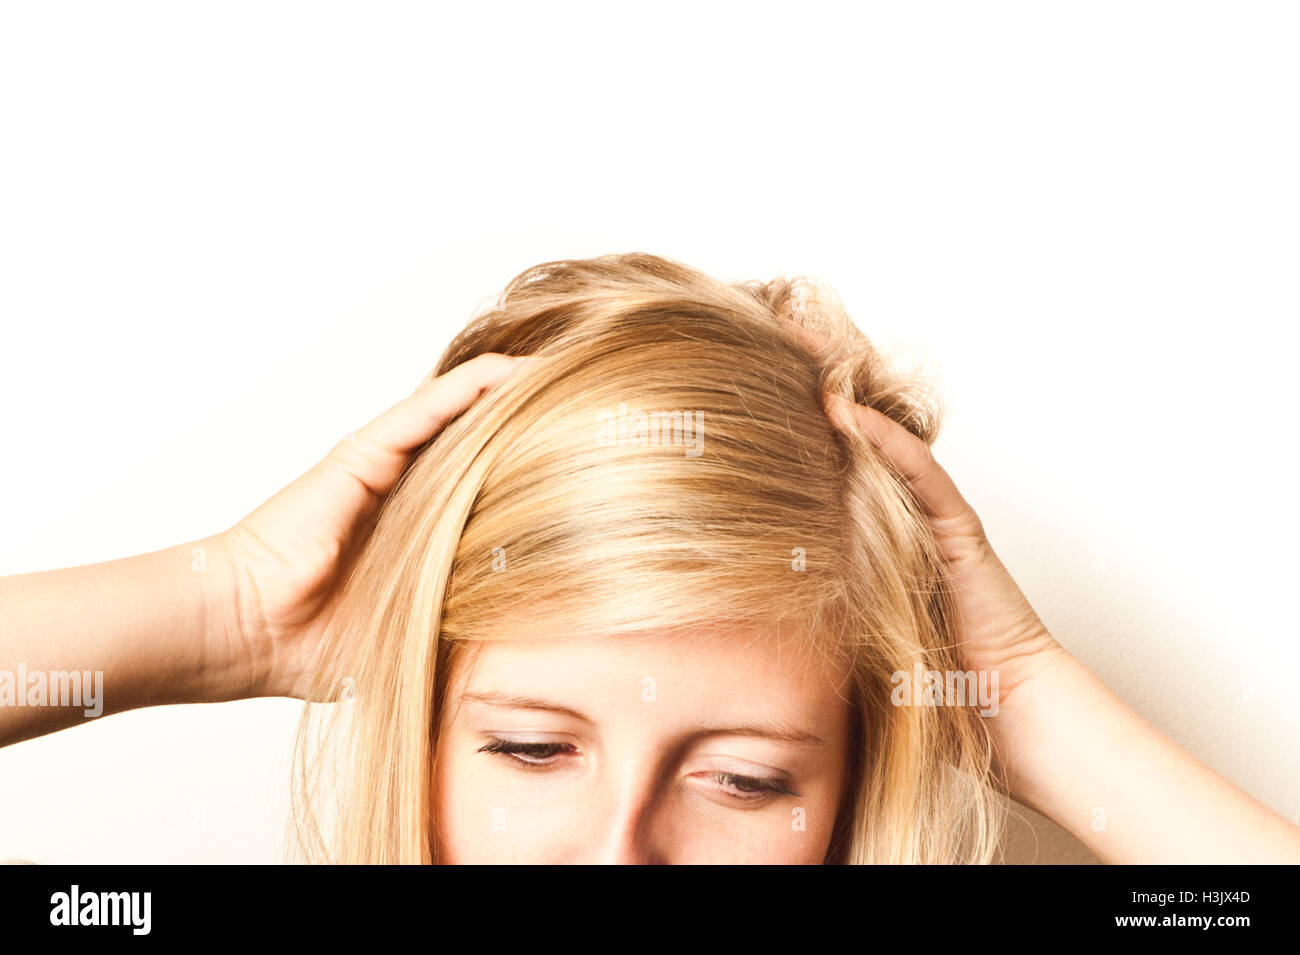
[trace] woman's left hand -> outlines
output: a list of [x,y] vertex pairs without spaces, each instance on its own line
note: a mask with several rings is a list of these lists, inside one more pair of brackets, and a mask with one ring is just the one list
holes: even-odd
[[981,521],[945,469],[937,462],[928,443],[879,411],[827,395],[827,414],[841,431],[854,428],[871,442],[907,481],[928,516],[942,556],[951,574],[959,611],[957,633],[965,669],[997,674],[998,716],[993,721],[995,731],[1013,720],[1008,711],[1019,689],[1052,664],[1069,655],[1048,630],[993,549]]

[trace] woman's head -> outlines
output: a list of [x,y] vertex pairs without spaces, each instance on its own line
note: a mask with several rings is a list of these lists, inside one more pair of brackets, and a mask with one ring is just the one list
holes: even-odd
[[[485,395],[416,456],[387,502],[348,580],[327,638],[314,698],[330,699],[347,686],[340,766],[345,775],[331,847],[306,828],[309,857],[361,862],[486,861],[986,861],[997,837],[986,733],[972,710],[892,706],[891,675],[914,667],[954,670],[952,603],[927,525],[902,479],[856,434],[838,432],[825,413],[824,393],[868,403],[932,442],[938,415],[911,383],[891,372],[824,287],[801,281],[727,284],[657,256],[629,255],[543,264],[523,273],[451,343],[434,375],[485,352],[537,355],[537,361]],[[300,777],[308,803],[315,777]]]

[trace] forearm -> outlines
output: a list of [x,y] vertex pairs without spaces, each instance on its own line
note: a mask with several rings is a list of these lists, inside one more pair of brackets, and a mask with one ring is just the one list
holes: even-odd
[[[96,564],[0,578],[0,746],[81,723],[92,718],[143,706],[234,699],[255,679],[255,662],[234,651],[240,629],[230,567],[218,539],[206,538],[158,551]],[[80,698],[68,701],[68,676],[79,674]]]
[[1245,863],[1300,863],[1300,829],[1188,754],[1130,708],[1074,657],[1062,651],[1051,663],[1015,691],[1018,695],[996,720],[1008,719],[995,732],[1009,768],[1012,796],[1064,827],[1104,862],[1123,864]]

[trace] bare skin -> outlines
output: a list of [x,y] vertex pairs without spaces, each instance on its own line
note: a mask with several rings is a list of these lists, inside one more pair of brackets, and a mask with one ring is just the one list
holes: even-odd
[[438,841],[435,858],[442,864],[558,863],[657,864],[818,864],[826,860],[843,792],[851,712],[843,689],[848,674],[802,658],[768,634],[710,632],[596,640],[551,633],[536,639],[520,634],[478,644],[474,663],[457,669],[439,743],[434,787]]
[[[371,531],[379,507],[414,451],[518,366],[507,356],[484,355],[418,387],[412,395],[335,446],[321,462],[227,531],[165,550],[92,565],[0,578],[0,667],[36,669],[103,669],[104,714],[166,703],[211,702],[261,696],[303,697],[342,575]],[[857,429],[909,482],[930,516],[945,559],[959,585],[964,667],[999,672],[1000,702],[990,727],[1013,796],[1061,825],[1107,863],[1300,863],[1300,829],[1176,746],[1112,693],[1050,634],[991,547],[981,522],[924,442],[874,410],[831,399],[826,412],[841,430]],[[78,724],[84,717],[79,707],[0,707],[0,746]],[[635,858],[647,845],[608,836],[606,856]],[[1105,811],[1105,827],[1096,829],[1097,809]]]

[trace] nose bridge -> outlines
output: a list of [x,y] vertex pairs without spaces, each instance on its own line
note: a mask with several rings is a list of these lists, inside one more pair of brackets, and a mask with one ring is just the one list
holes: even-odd
[[654,842],[654,818],[658,802],[658,781],[654,768],[631,752],[605,766],[599,782],[600,792],[599,809],[592,821],[596,864],[646,864],[658,861],[660,853]]

